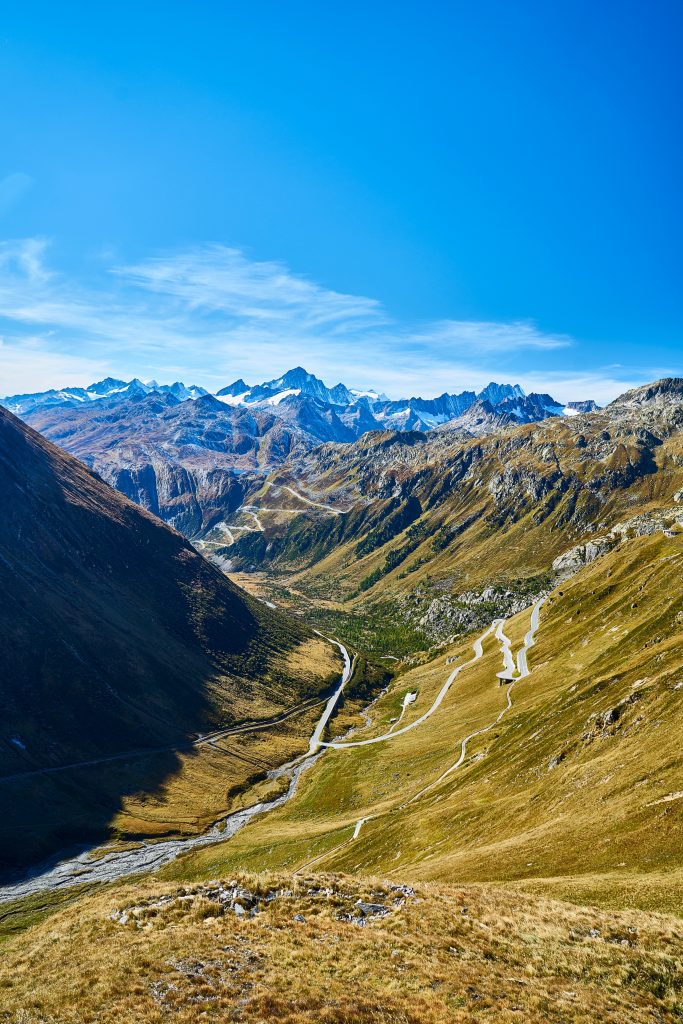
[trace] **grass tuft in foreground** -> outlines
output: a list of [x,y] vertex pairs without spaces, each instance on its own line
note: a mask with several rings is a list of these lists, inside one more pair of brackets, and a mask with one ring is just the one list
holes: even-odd
[[520,893],[473,886],[404,885],[337,875],[290,875],[260,874],[182,886],[149,882],[102,892],[65,909],[5,943],[0,968],[0,1019],[11,1024],[79,1024],[83,1022],[145,1024],[171,1019],[181,1024],[204,1020],[333,1024],[435,1024],[439,1022],[599,1022],[617,1024],[683,1019],[683,923],[676,918],[633,911],[605,912]]

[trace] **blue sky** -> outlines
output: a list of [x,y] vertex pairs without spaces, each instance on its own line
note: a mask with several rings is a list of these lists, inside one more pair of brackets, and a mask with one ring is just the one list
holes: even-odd
[[216,388],[238,376],[260,381],[300,362],[329,381],[375,386],[392,394],[435,394],[506,378],[566,399],[591,396],[604,402],[632,383],[682,371],[681,239],[683,235],[680,126],[683,7],[677,0],[537,2],[290,2],[34,3],[3,9],[0,46],[0,394],[89,381],[104,375],[178,378]]

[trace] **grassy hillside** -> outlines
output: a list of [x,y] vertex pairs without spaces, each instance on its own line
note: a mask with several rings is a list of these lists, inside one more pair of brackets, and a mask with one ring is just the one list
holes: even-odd
[[296,1024],[463,1024],[475,1021],[497,1024],[564,1022],[568,1024],[641,1024],[678,1020],[683,1011],[680,965],[683,954],[683,928],[679,919],[633,911],[603,912],[533,896],[466,885],[417,884],[414,890],[385,880],[306,874],[296,877],[269,874],[232,877],[206,885],[146,884],[112,890],[65,909],[43,924],[4,943],[0,965],[0,1016],[10,1024],[80,1024],[84,1022],[146,1024],[172,1019],[182,1024],[203,1020]]
[[[304,744],[312,706],[338,675],[342,665],[337,651],[303,626],[242,593],[176,533],[126,499],[4,410],[0,410],[0,489],[4,504],[0,535],[0,811],[4,824],[0,849],[1,866],[22,865],[71,841],[105,837],[114,826],[136,836],[196,827],[224,809],[249,780]],[[272,737],[265,755],[260,736],[220,747],[204,747],[201,737],[216,730],[272,720],[297,709],[305,718]],[[184,791],[186,795],[170,813],[163,809]]]
[[[683,854],[680,841],[683,825],[683,758],[680,741],[683,724],[683,537],[660,534],[629,540],[553,591],[542,610],[537,642],[529,654],[531,674],[514,685],[511,708],[494,728],[471,741],[463,765],[440,784],[433,784],[458,757],[463,737],[494,722],[508,697],[495,675],[503,666],[500,645],[492,634],[484,641],[484,658],[461,673],[436,713],[412,731],[369,746],[330,750],[310,774],[303,777],[296,798],[262,822],[255,821],[228,844],[196,853],[169,871],[199,877],[239,868],[297,869],[308,864],[320,869],[414,879],[512,882],[554,888],[568,897],[603,891],[607,903],[621,886],[637,904],[683,911]],[[408,691],[418,692],[400,724],[410,724],[428,709],[452,668],[444,656],[400,673],[388,693],[374,705],[369,726],[359,720],[351,741],[384,734]],[[529,626],[528,610],[511,619],[505,629],[516,650]],[[459,663],[472,657],[468,642],[445,652]],[[355,823],[368,819],[354,840]]]
[[[38,895],[1,907],[0,1015],[13,1024],[219,1020],[425,1024],[440,1022],[663,1022],[683,1019],[683,526],[683,417],[677,383],[664,382],[603,413],[528,427],[475,442],[419,435],[368,435],[351,451],[326,445],[297,466],[298,474],[265,481],[231,527],[244,539],[226,546],[217,527],[205,544],[215,556],[244,558],[249,585],[381,655],[396,655],[394,679],[362,661],[324,738],[334,744],[302,773],[290,801],[252,821],[230,839],[192,850],[137,884]],[[120,784],[116,814],[107,820],[126,837],[202,829],[215,812],[272,796],[282,782],[265,771],[302,750],[317,712],[309,680],[337,670],[329,645],[229,588],[259,624],[257,660],[219,663],[256,666],[265,689],[237,669],[202,693],[232,696],[241,714],[278,715],[286,692],[295,693],[297,715],[249,734],[196,738],[192,749],[174,750],[175,765],[155,791]],[[531,602],[545,593],[526,675],[503,654],[520,654],[532,625]],[[208,612],[191,619],[205,657],[213,660]],[[454,638],[437,648],[439,621]],[[87,593],[102,615],[99,589],[90,583]]]

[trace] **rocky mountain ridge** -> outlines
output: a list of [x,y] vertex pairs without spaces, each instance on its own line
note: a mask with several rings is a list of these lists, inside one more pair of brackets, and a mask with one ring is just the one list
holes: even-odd
[[[318,412],[325,406],[335,437],[321,436],[317,439],[346,441],[372,429],[428,430],[448,422],[458,428],[457,419],[477,402],[484,402],[493,408],[500,408],[510,422],[528,422],[554,415],[573,415],[578,407],[583,411],[597,406],[592,401],[570,402],[565,406],[546,394],[526,394],[519,385],[490,383],[478,393],[466,390],[458,393],[446,393],[431,399],[416,397],[394,400],[373,390],[352,389],[341,383],[329,388],[318,377],[297,366],[276,379],[250,386],[241,378],[216,392],[215,398],[231,407],[250,407],[270,410],[288,419],[292,410],[311,402]],[[210,394],[206,389],[177,381],[170,385],[162,385],[153,380],[145,383],[136,378],[128,382],[111,377],[84,388],[69,387],[37,393],[7,396],[0,402],[17,416],[26,417],[46,409],[75,409],[106,400],[110,404],[151,395],[170,395],[180,401],[193,401]]]
[[[585,564],[594,548],[608,550],[613,539],[668,529],[676,520],[674,510],[683,487],[683,380],[651,384],[602,410],[501,429],[475,438],[453,431],[369,433],[347,447],[325,444],[290,461],[270,476],[267,491],[253,490],[248,499],[261,524],[261,531],[238,532],[228,538],[217,529],[209,538],[212,551],[239,569],[262,569],[312,597],[332,591],[355,608],[390,602],[403,618],[423,630],[434,643],[452,635],[451,623],[464,628],[480,621],[470,611],[480,600],[490,617],[516,607],[515,595],[524,595],[527,603],[571,564]],[[283,517],[270,507],[281,501],[272,495],[285,485],[319,504]],[[325,507],[339,510],[332,521]]]

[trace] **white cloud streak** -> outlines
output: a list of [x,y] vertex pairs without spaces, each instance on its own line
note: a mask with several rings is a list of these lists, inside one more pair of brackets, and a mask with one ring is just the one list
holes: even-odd
[[424,323],[396,322],[377,300],[327,289],[289,270],[283,263],[250,260],[237,249],[213,244],[113,268],[86,285],[53,271],[48,264],[49,244],[43,239],[24,239],[0,244],[0,394],[78,383],[86,385],[99,375],[154,377],[165,380],[178,379],[216,389],[240,375],[254,383],[300,363],[330,382],[375,386],[393,396],[424,395],[484,386],[493,377],[518,380],[527,390],[552,390],[562,401],[583,396],[605,401],[640,380],[619,381],[614,374],[520,374],[512,368],[515,355],[565,349],[573,344],[570,337],[544,332],[530,321],[498,322],[443,320]]

